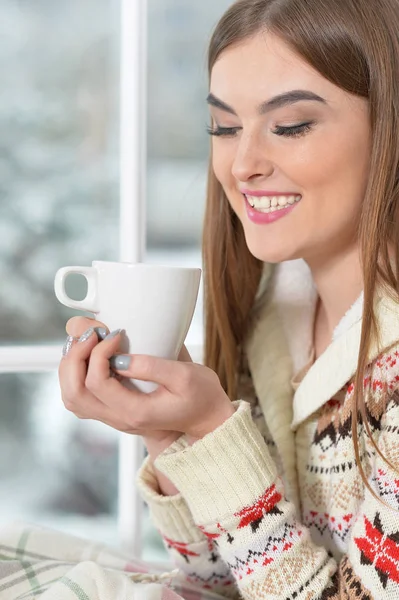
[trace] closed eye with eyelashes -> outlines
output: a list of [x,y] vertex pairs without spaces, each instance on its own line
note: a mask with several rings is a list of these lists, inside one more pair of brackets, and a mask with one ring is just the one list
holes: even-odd
[[[308,121],[310,122],[301,123],[297,125],[287,126],[276,126],[272,133],[279,136],[286,137],[300,137],[309,133],[314,125],[314,121]],[[207,131],[210,135],[218,137],[234,137],[243,127],[222,127],[217,125],[215,126],[208,126]]]

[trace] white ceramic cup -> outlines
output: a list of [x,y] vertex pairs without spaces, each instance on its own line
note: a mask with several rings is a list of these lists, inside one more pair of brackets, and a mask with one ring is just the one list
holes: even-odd
[[[132,263],[93,261],[91,267],[70,266],[59,269],[56,274],[54,286],[57,299],[66,306],[75,309],[92,312],[97,320],[105,324],[109,330],[123,329],[124,333],[119,352],[127,354],[145,354],[173,360],[177,359],[189,329],[196,305],[202,269],[151,265],[142,263]],[[82,300],[72,300],[65,291],[65,280],[71,274],[80,274],[86,278],[88,286],[87,296]],[[154,383],[127,379],[123,381],[127,387],[135,386],[144,392],[151,392],[157,387]]]

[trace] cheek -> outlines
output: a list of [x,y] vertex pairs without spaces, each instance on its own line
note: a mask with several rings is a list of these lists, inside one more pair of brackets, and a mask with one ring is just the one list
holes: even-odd
[[287,172],[291,177],[315,202],[319,201],[322,208],[323,198],[328,204],[333,203],[332,209],[337,208],[342,208],[342,202],[349,212],[358,211],[366,189],[369,171],[370,153],[370,144],[367,132],[356,131],[353,136],[343,135],[341,130],[341,135],[323,136],[307,140],[298,151],[283,158],[287,167]]
[[232,171],[233,158],[232,153],[228,148],[220,146],[221,140],[214,140],[212,148],[212,163],[214,174],[221,184],[222,186],[227,188],[231,185],[233,180]]

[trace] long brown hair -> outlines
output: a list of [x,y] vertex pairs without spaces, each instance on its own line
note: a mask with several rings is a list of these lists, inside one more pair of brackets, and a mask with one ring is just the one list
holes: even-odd
[[[358,232],[364,283],[364,303],[361,339],[355,384],[355,392],[352,416],[352,430],[356,457],[362,479],[373,494],[361,465],[357,431],[358,415],[372,440],[363,389],[363,381],[373,340],[378,340],[378,325],[374,309],[374,301],[377,285],[382,284],[395,298],[399,298],[399,286],[396,267],[399,263],[399,233],[397,223],[399,188],[399,13],[397,0],[289,0],[240,0],[232,5],[218,23],[210,42],[208,57],[209,76],[217,59],[226,48],[264,31],[270,31],[284,41],[325,78],[347,92],[368,99],[372,144],[369,179],[362,208]],[[231,399],[235,398],[244,342],[250,322],[250,317],[262,272],[262,263],[249,253],[241,224],[231,209],[223,190],[213,172],[211,159],[208,181],[208,192],[203,235],[203,251],[205,294],[205,364],[216,371],[224,388]],[[392,250],[395,268],[391,266]],[[378,454],[382,455],[375,443]]]

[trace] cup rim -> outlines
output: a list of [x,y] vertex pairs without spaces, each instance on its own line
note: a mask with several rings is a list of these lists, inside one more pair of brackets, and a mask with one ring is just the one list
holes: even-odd
[[197,271],[201,272],[202,269],[199,267],[191,267],[175,265],[154,264],[142,262],[133,263],[125,261],[112,261],[92,260],[92,266],[94,267],[98,265],[112,266],[115,265],[119,267],[126,267],[142,268],[154,270],[184,271]]

